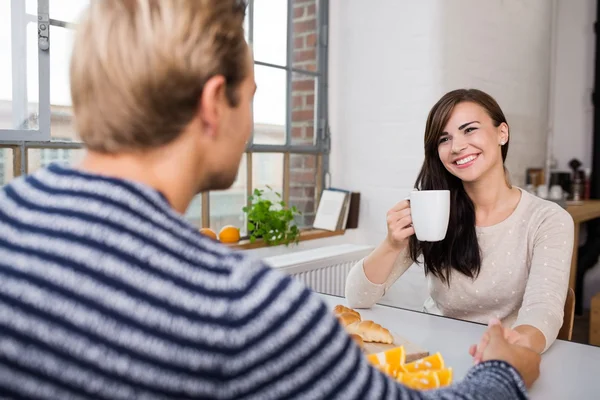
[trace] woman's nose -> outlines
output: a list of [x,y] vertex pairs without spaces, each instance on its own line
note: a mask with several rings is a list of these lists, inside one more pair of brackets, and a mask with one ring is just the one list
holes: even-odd
[[467,148],[467,143],[465,139],[463,138],[453,138],[452,143],[452,152],[456,154],[458,154],[459,153]]

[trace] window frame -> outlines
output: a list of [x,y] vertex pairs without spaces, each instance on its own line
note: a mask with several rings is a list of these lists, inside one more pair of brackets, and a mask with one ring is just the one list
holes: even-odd
[[[41,42],[46,39],[49,41],[49,33],[51,22],[49,16],[49,0],[37,0],[38,9],[37,16],[26,13],[26,3],[22,0],[11,0],[11,30],[12,80],[24,83],[19,85],[13,85],[11,102],[12,106],[17,106],[17,112],[13,108],[11,117],[16,124],[27,116],[28,98],[26,89],[27,85],[27,24],[37,22],[38,40],[37,46],[38,55],[38,129],[0,129],[0,145],[6,142],[16,141],[20,142],[37,141],[50,141],[50,49],[42,47]],[[25,59],[25,66],[19,63]]]
[[[254,144],[254,124],[252,136],[246,148],[246,175],[247,205],[249,205],[249,197],[255,188],[252,181],[252,153],[276,153],[283,154],[283,199],[289,205],[290,191],[290,158],[292,154],[309,154],[317,156],[316,174],[315,201],[319,199],[325,183],[329,168],[330,139],[327,104],[328,94],[328,21],[329,0],[315,0],[317,25],[316,62],[316,71],[311,71],[293,67],[294,43],[294,0],[287,0],[287,56],[286,65],[278,65],[256,60],[253,64],[286,71],[286,104],[285,145]],[[50,102],[50,53],[52,49],[52,41],[50,35],[50,26],[71,29],[75,27],[73,23],[49,18],[49,0],[38,0],[38,40],[43,40],[43,35],[48,38],[49,48],[45,50],[38,43],[39,77],[39,130],[22,130],[0,129],[0,148],[9,148],[13,150],[13,173],[15,178],[28,173],[28,153],[29,149],[58,150],[83,149],[83,143],[74,141],[53,140],[51,136],[51,124],[52,106]],[[312,144],[292,144],[292,76],[296,73],[316,79],[314,140]],[[202,208],[201,225],[206,228],[210,227],[210,198],[209,191],[202,193]],[[248,0],[248,42],[253,45],[254,0]],[[15,25],[12,18],[16,12],[14,8],[15,4],[22,4],[20,11],[25,12],[24,0],[12,0],[11,26]],[[13,71],[18,70],[25,74],[17,79],[26,79],[26,68],[17,68],[13,65]],[[15,52],[24,47],[15,48],[15,37],[11,35],[12,43],[11,51]],[[25,23],[35,21],[35,17],[25,14],[28,19]],[[13,56],[13,62],[20,61]],[[27,103],[26,92],[24,102]]]

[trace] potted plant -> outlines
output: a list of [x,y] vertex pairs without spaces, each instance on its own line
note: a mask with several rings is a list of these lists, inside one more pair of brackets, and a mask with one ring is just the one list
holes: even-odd
[[269,246],[284,244],[297,243],[299,239],[300,232],[294,221],[295,217],[302,214],[294,205],[290,209],[281,198],[281,194],[274,191],[270,186],[266,187],[275,195],[276,201],[271,200],[265,196],[265,190],[255,189],[252,195],[249,197],[250,205],[242,209],[247,216],[248,224],[248,233],[250,242],[253,243],[260,238]]

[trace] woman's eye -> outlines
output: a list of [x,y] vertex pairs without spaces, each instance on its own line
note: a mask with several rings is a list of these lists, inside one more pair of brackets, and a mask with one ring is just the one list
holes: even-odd
[[439,144],[445,143],[445,142],[449,141],[449,138],[447,137],[443,137],[439,140]]
[[466,133],[470,133],[476,130],[478,128],[474,127],[468,127],[470,128],[466,128],[464,132]]

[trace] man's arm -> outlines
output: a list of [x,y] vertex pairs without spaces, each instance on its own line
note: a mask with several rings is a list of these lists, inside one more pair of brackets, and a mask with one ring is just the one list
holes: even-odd
[[232,310],[233,339],[231,343],[232,351],[223,367],[223,398],[254,398],[261,399],[294,397],[316,399],[442,399],[489,399],[526,398],[525,387],[518,373],[508,364],[498,361],[485,362],[472,369],[463,381],[450,387],[433,391],[419,392],[408,389],[372,367],[321,300],[301,284],[291,278],[269,271],[239,299],[239,306],[247,305],[244,312]]

